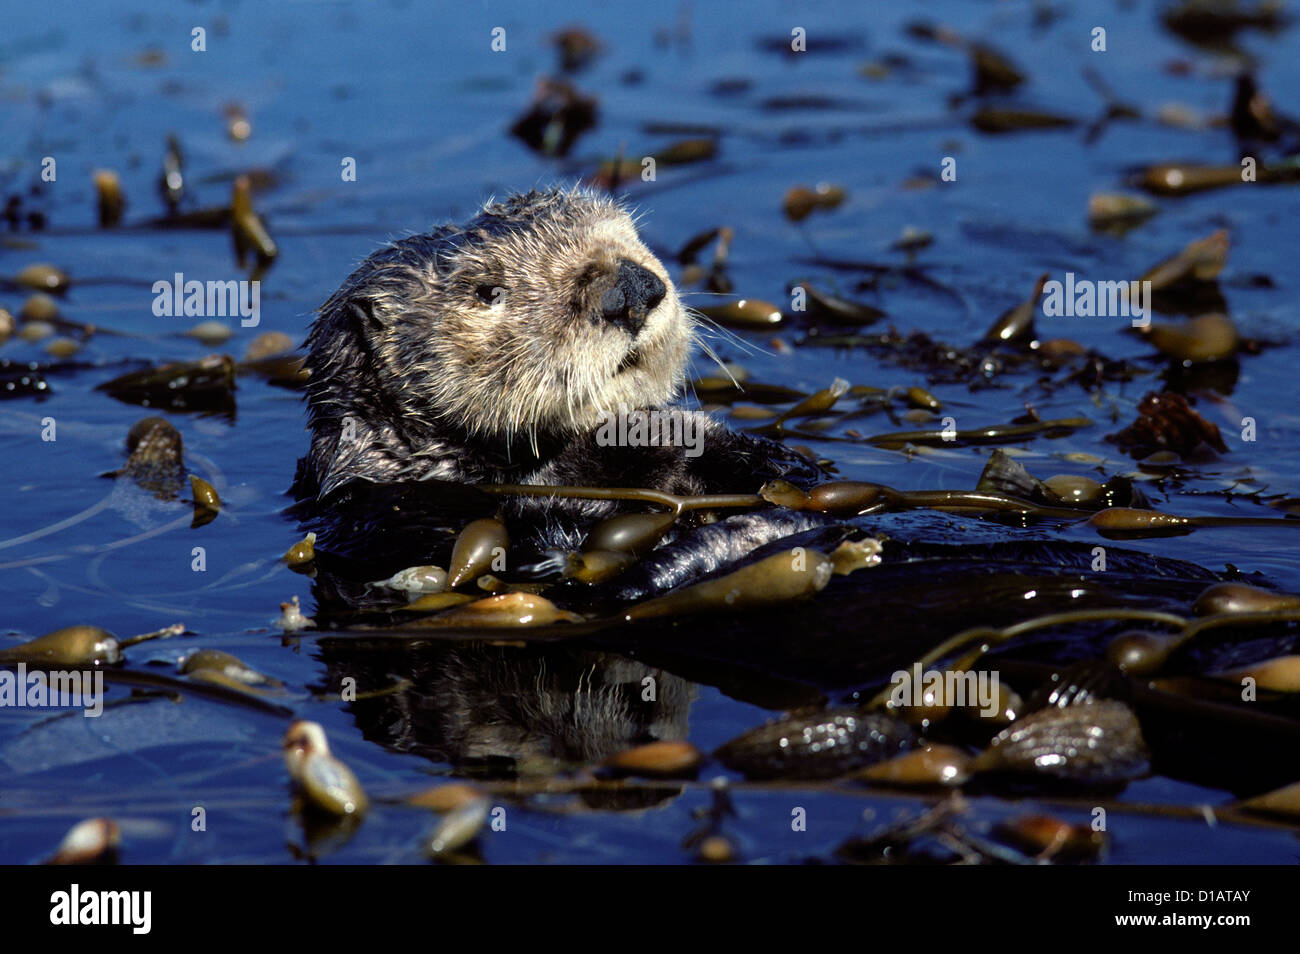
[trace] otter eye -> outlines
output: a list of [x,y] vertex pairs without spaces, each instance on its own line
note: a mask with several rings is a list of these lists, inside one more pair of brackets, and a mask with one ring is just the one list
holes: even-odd
[[590,285],[603,275],[605,271],[601,266],[593,263],[586,266],[576,277],[576,283],[579,288],[585,288]]
[[475,292],[478,299],[484,304],[493,305],[501,303],[504,299],[505,293],[505,289],[497,285],[489,284],[481,284],[476,287]]

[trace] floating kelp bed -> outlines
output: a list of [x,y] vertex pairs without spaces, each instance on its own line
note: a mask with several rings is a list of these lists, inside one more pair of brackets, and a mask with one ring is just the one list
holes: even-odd
[[[1300,826],[1300,772],[1287,757],[1300,739],[1300,508],[1293,259],[1298,152],[1296,31],[1273,5],[1193,2],[1110,10],[1106,29],[1152,51],[1147,65],[1090,48],[1082,13],[938,4],[923,22],[909,9],[809,14],[807,51],[793,51],[784,12],[760,2],[742,29],[641,9],[630,32],[579,9],[589,28],[511,27],[510,51],[549,42],[557,60],[545,78],[465,45],[414,59],[392,56],[428,30],[415,10],[276,29],[271,60],[177,51],[173,28],[126,4],[129,31],[71,22],[54,39],[15,35],[0,84],[21,120],[0,165],[0,432],[8,470],[0,551],[9,633],[0,643],[0,859],[23,862],[800,861],[867,863],[1292,862]],[[484,195],[556,178],[627,196],[698,323],[710,356],[693,366],[686,397],[735,429],[779,441],[811,479],[737,481],[736,493],[690,498],[637,488],[345,484],[313,515],[283,497],[306,445],[299,398],[308,378],[298,349],[311,311],[376,242],[462,212]],[[511,525],[520,499],[621,500],[625,510],[553,551],[533,552]],[[98,719],[47,704],[70,672],[103,677]],[[222,12],[222,28],[247,51],[269,25],[254,9]],[[259,315],[238,295],[212,315],[213,279],[261,280]],[[417,84],[439,103],[436,132],[391,93]],[[482,13],[446,10],[448,35],[488,35]],[[693,539],[733,558],[706,572],[690,557]],[[339,75],[339,46],[365,56],[366,75]],[[106,119],[131,148],[98,135]],[[52,181],[33,161],[58,156]]]

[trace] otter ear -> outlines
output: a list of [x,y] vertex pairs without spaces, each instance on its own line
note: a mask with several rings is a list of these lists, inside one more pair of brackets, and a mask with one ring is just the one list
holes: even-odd
[[344,305],[345,312],[350,314],[357,324],[359,330],[384,328],[388,322],[386,312],[370,297],[352,297]]

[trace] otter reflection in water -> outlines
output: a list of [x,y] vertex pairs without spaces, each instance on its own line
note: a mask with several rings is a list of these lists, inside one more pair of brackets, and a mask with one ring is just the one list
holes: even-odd
[[[356,679],[358,699],[350,708],[367,738],[390,748],[484,773],[498,774],[543,767],[554,760],[581,765],[598,762],[628,747],[652,741],[686,739],[694,686],[660,669],[609,653],[558,646],[492,646],[480,642],[436,641],[418,645],[374,642],[341,637],[321,640],[321,654],[329,669],[330,689],[338,689],[344,676]],[[402,679],[411,686],[398,692],[380,692]]]

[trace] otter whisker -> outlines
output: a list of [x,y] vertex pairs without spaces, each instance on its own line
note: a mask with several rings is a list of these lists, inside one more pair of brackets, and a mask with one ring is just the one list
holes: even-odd
[[[687,308],[685,311],[694,324],[696,329],[703,330],[700,326],[707,326],[710,333],[715,333],[721,338],[747,354],[761,353],[771,355],[770,351],[746,340],[730,330],[725,328],[712,319],[693,309]],[[703,341],[702,334],[693,335],[698,343]]]
[[730,369],[708,343],[702,340],[698,340],[697,343],[706,356],[715,363],[722,372],[730,381],[735,386],[740,387],[739,383],[732,373]]

